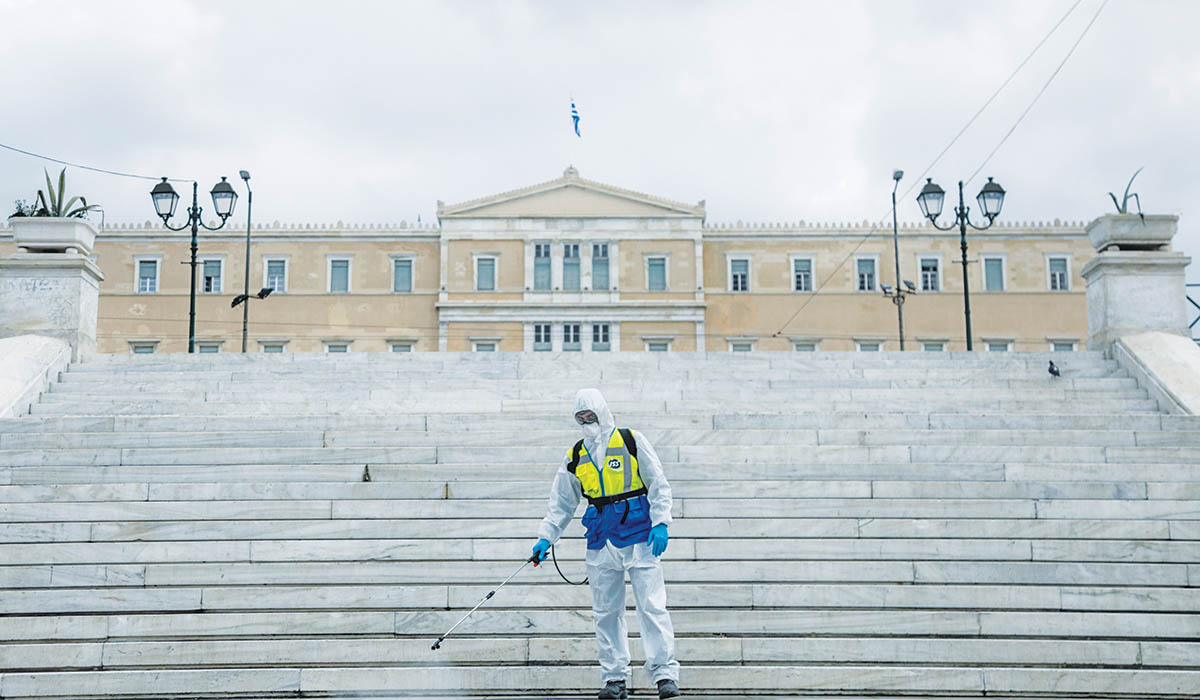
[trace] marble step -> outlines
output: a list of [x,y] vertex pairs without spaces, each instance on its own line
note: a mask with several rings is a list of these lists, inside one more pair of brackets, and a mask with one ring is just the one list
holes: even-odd
[[[685,608],[671,611],[677,636],[748,635],[792,636],[800,629],[813,636],[840,635],[942,636],[1072,639],[1107,638],[1111,639],[1194,641],[1200,634],[1200,619],[1190,614],[1133,612],[1127,613],[1030,611],[848,610],[712,610]],[[0,641],[65,639],[222,638],[306,635],[393,635],[432,640],[464,616],[464,610],[411,611],[372,610],[362,611],[331,610],[327,611],[287,611],[122,613],[81,616],[90,619],[70,636],[59,636],[55,624],[81,619],[74,616],[33,617],[9,616],[10,625],[0,629]],[[584,636],[593,633],[591,614],[587,609],[545,610],[479,609],[462,629],[463,636],[509,636],[518,633]],[[626,612],[629,630],[637,630],[636,613]]]
[[[832,462],[723,464],[666,462],[663,468],[672,481],[714,481],[736,479],[743,482],[762,481],[835,481],[1050,482],[1084,484],[1133,484],[1153,482],[1161,484],[1161,496],[1190,492],[1188,484],[1200,481],[1200,465],[1177,464],[1165,470],[1161,464],[1068,462],[1064,463],[1023,463],[1019,462],[893,463]],[[165,484],[214,483],[360,482],[367,473],[373,483],[404,481],[429,481],[441,483],[494,482],[495,470],[491,465],[474,463],[345,463],[341,464],[285,462],[269,465],[240,463],[221,465],[163,464],[112,466],[40,466],[0,467],[0,485],[49,485],[148,482]],[[528,469],[528,478],[541,482],[544,490],[561,463],[561,459]]]
[[[1134,378],[1113,376],[1064,378],[992,373],[931,375],[927,372],[900,378],[883,374],[871,377],[827,373],[789,378],[750,378],[738,380],[708,376],[694,380],[655,373],[652,377],[604,381],[604,391],[616,397],[633,392],[646,396],[702,398],[708,395],[728,395],[743,391],[783,391],[794,392],[864,390],[999,390],[1058,394],[1065,391],[1088,392],[1137,392],[1139,388]],[[219,394],[252,393],[309,395],[326,391],[379,392],[384,396],[397,392],[469,392],[480,390],[513,398],[542,398],[571,401],[579,384],[562,380],[542,381],[517,379],[486,380],[458,377],[430,378],[399,378],[373,374],[357,376],[312,376],[301,388],[292,383],[268,378],[171,378],[167,380],[132,377],[128,380],[56,382],[50,389],[51,395],[95,396],[206,392]]]
[[[538,688],[538,695],[559,691],[595,692],[596,672],[592,666],[562,666],[398,667],[380,668],[356,667],[184,670],[138,670],[28,673],[6,673],[0,676],[0,690],[8,697],[76,697],[86,695],[122,696],[144,694],[152,687],[154,694],[318,694],[322,695],[433,692],[453,691],[487,695]],[[867,692],[983,694],[985,688],[1015,693],[1114,695],[1189,695],[1200,680],[1200,672],[1187,670],[1097,669],[1062,669],[833,664],[725,665],[715,664],[690,667],[683,688],[693,687],[719,692]],[[651,687],[640,668],[633,672],[631,689]]]
[[[847,610],[903,610],[907,609],[972,611],[989,610],[1014,611],[1191,613],[1200,601],[1200,591],[1194,588],[1081,586],[833,584],[674,583],[670,589],[671,611],[696,609]],[[0,600],[6,615],[213,611],[217,612],[331,610],[470,609],[492,590],[492,586],[435,584],[417,585],[285,585],[262,583],[253,586],[137,587],[131,582],[124,586],[87,587],[43,586],[0,591]],[[591,593],[585,588],[545,585],[510,585],[488,610],[574,609],[591,607]],[[633,611],[632,594],[627,591],[627,607]]]
[[[1042,540],[1200,540],[1200,521],[1063,519],[1059,520],[1005,519],[723,518],[680,518],[669,526],[673,538],[740,538],[825,537],[1025,539]],[[377,539],[389,537],[420,539],[503,539],[521,533],[535,533],[541,518],[525,518],[460,520],[449,530],[443,520],[419,519],[353,519],[205,521],[47,522],[0,524],[0,543],[228,540],[259,540],[276,538],[285,531],[290,539]],[[576,539],[583,537],[583,527],[576,518],[567,526],[565,538]]]
[[[0,486],[0,503],[133,501],[387,499],[502,499],[523,498],[549,492],[549,479],[500,482],[460,481],[285,482],[68,484]],[[851,480],[696,481],[673,479],[671,485],[674,498],[887,498],[1069,499],[1074,498],[1098,500],[1200,500],[1200,484],[1159,482],[922,481],[873,481]]]
[[[442,518],[451,519],[527,517],[545,512],[544,498],[464,500],[424,499],[173,501],[0,503],[0,522],[128,521],[133,520],[220,520],[382,518]],[[807,518],[991,518],[1200,520],[1200,500],[991,499],[913,498],[806,498],[801,502],[788,498],[695,499],[675,499],[672,511],[676,517],[701,518],[787,518],[802,515]]]
[[[1200,541],[1067,540],[1044,541],[994,538],[773,538],[769,539],[672,537],[669,559],[708,561],[782,561],[799,562],[836,560],[909,561],[938,561],[1129,562],[1189,564],[1200,560]],[[461,539],[406,538],[293,540],[278,537],[267,540],[167,541],[129,541],[78,543],[45,542],[5,544],[3,550],[6,565],[167,563],[180,562],[379,561],[519,561],[528,556],[533,536],[516,539]],[[583,561],[583,548],[567,546],[557,553],[563,561]]]
[[[410,447],[507,446],[517,442],[533,447],[566,449],[581,437],[577,428],[544,429],[519,431],[474,430],[449,432],[416,430],[371,430],[180,432],[94,433],[0,433],[0,449],[28,449],[51,450],[87,448],[280,447]],[[847,429],[685,429],[669,430],[654,428],[642,432],[655,448],[688,446],[831,445],[959,445],[992,446],[998,445],[1035,446],[1200,446],[1200,431],[1067,430]]]
[[[834,383],[819,381],[791,380],[767,382],[759,385],[753,382],[711,382],[697,386],[685,381],[626,387],[605,387],[606,399],[616,407],[629,405],[637,401],[685,401],[702,405],[724,399],[736,401],[747,393],[785,400],[800,394],[828,401],[871,400],[904,401],[930,397],[945,400],[978,399],[982,391],[992,400],[1018,401],[1039,398],[1045,400],[1081,399],[1096,400],[1143,397],[1147,394],[1131,380],[1096,380],[1067,384],[1050,381],[984,382],[941,384],[915,382],[913,386],[892,387],[882,380]],[[536,402],[543,406],[566,405],[568,412],[578,386],[548,385],[505,384],[482,382],[431,382],[429,387],[392,386],[367,377],[359,380],[335,376],[345,382],[339,388],[333,383],[306,377],[291,381],[236,383],[227,388],[209,385],[184,386],[156,382],[142,385],[114,384],[86,384],[88,391],[50,390],[41,399],[48,402],[127,400],[162,401],[243,401],[260,395],[273,400],[310,400],[334,393],[343,401],[397,401],[400,397],[480,399]]]
[[[911,412],[829,413],[817,412],[621,414],[620,423],[651,431],[702,429],[738,430],[743,429],[793,430],[797,429],[1062,430],[1104,430],[1175,433],[1200,431],[1200,416],[1169,416],[1156,413],[1124,414],[981,413],[977,412],[933,413],[915,411]],[[17,419],[0,419],[0,435],[73,433],[212,432],[315,431],[319,430],[380,431],[406,430],[459,433],[481,431],[547,430],[571,421],[560,412],[522,414],[468,413],[376,415],[321,415],[279,414],[277,410],[273,415],[251,416],[108,416],[54,417],[28,416]]]
[[488,372],[554,370],[561,373],[594,369],[723,368],[728,371],[780,368],[792,369],[825,366],[862,368],[869,367],[902,367],[925,368],[952,366],[977,367],[1031,366],[1042,368],[1051,360],[1064,367],[1117,366],[1098,350],[1069,353],[1029,352],[998,354],[972,353],[914,353],[886,352],[873,354],[824,352],[801,355],[786,353],[735,355],[728,353],[671,353],[665,356],[648,356],[643,353],[584,354],[562,353],[498,353],[488,356],[472,353],[416,353],[400,356],[383,353],[352,353],[334,357],[321,353],[289,353],[268,357],[235,353],[205,356],[167,355],[149,357],[108,354],[98,355],[81,364],[72,365],[72,371],[170,370],[229,369],[252,371],[286,368],[335,368],[372,367],[419,371],[433,369],[452,369]]
[[[874,583],[1041,585],[1108,587],[1196,587],[1200,582],[1200,564],[1008,561],[1004,562],[872,560],[809,560],[799,567],[795,561],[773,560],[733,560],[695,561],[676,558],[679,554],[671,548],[666,556],[665,577],[671,584],[694,583]],[[343,560],[328,561],[101,564],[8,565],[0,568],[0,581],[12,588],[103,586],[317,585],[477,584],[501,579],[517,567],[491,560],[465,561],[439,561],[435,567],[423,560],[361,561],[350,567]],[[566,573],[577,581],[584,577],[584,568],[569,545],[563,548]],[[555,572],[538,569],[521,580],[558,585],[561,581]],[[575,544],[574,552],[582,552],[582,546]]]
[[[102,665],[107,668],[241,666],[360,664],[499,664],[522,658],[531,664],[587,665],[594,661],[595,643],[591,637],[534,638],[508,637],[483,639],[463,636],[445,644],[436,655],[407,639],[267,639],[204,641],[81,642],[58,644],[0,645],[0,668],[31,670],[84,670]],[[1200,645],[1186,642],[1150,642],[1014,639],[947,639],[912,637],[903,639],[782,637],[750,638],[682,638],[677,641],[677,655],[695,664],[726,663],[893,663],[963,665],[1083,666],[1094,665],[1195,668],[1200,665]],[[633,665],[641,665],[645,658],[639,637],[629,640]]]
[[[504,464],[527,463],[547,465],[560,464],[567,448],[552,446],[455,446],[331,447],[257,447],[0,449],[0,463],[11,467],[48,466],[188,465],[378,463],[433,464]],[[663,463],[784,464],[815,462],[827,464],[862,463],[996,463],[1016,462],[1067,463],[1155,463],[1179,465],[1200,465],[1200,447],[1136,446],[964,445],[807,445],[798,450],[785,450],[773,445],[684,445],[658,447],[656,451]]]

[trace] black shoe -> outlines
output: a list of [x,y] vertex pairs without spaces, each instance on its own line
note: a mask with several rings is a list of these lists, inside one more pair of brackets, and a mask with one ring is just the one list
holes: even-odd
[[675,681],[668,679],[664,679],[657,682],[658,690],[660,699],[673,698],[680,697],[681,694]]
[[599,692],[598,697],[603,700],[608,699],[624,699],[628,697],[626,686],[624,681],[609,681],[603,689]]

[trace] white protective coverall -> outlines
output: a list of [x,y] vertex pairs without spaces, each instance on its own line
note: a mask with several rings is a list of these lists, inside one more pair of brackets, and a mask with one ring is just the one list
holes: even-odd
[[[630,658],[625,617],[625,580],[627,571],[632,585],[645,655],[645,670],[652,683],[664,679],[679,682],[679,665],[676,659],[673,626],[666,605],[666,591],[660,562],[645,542],[619,548],[607,541],[602,549],[586,551],[587,572],[593,597],[594,621],[603,682],[628,680]],[[554,478],[546,515],[538,530],[538,536],[554,544],[573,517],[582,498],[581,482],[567,469],[569,459],[565,457]],[[633,433],[637,445],[639,474],[647,488],[652,526],[671,523],[672,493],[659,460],[649,440],[635,429]],[[595,439],[585,439],[585,447],[598,464],[603,464],[608,444],[616,425],[606,401],[597,389],[589,388],[577,392],[572,418],[580,411],[592,410],[602,428]]]

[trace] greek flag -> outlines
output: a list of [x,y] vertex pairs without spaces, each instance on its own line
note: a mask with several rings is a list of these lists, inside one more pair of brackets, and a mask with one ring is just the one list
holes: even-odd
[[571,105],[571,117],[573,121],[574,129],[577,137],[581,137],[579,129],[579,124],[580,118],[575,104],[572,98]]

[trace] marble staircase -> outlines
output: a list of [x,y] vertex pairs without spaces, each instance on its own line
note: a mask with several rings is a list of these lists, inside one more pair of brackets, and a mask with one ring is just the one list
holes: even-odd
[[[528,555],[554,469],[580,433],[569,415],[575,389],[593,385],[604,391],[620,424],[639,428],[652,440],[675,490],[675,519],[665,565],[686,695],[736,698],[767,695],[1095,697],[1200,697],[1200,417],[1164,415],[1143,389],[1099,353],[544,354],[221,355],[106,357],[71,367],[25,418],[0,420],[0,698],[248,697],[590,697],[599,685],[588,590],[563,584],[551,566],[525,570],[435,652],[429,645]],[[566,574],[583,578],[581,528],[576,520],[558,550]],[[637,667],[632,684],[646,698],[649,683]],[[1045,372],[1050,357],[1065,371],[1059,380]],[[641,654],[631,610],[634,656]]]

